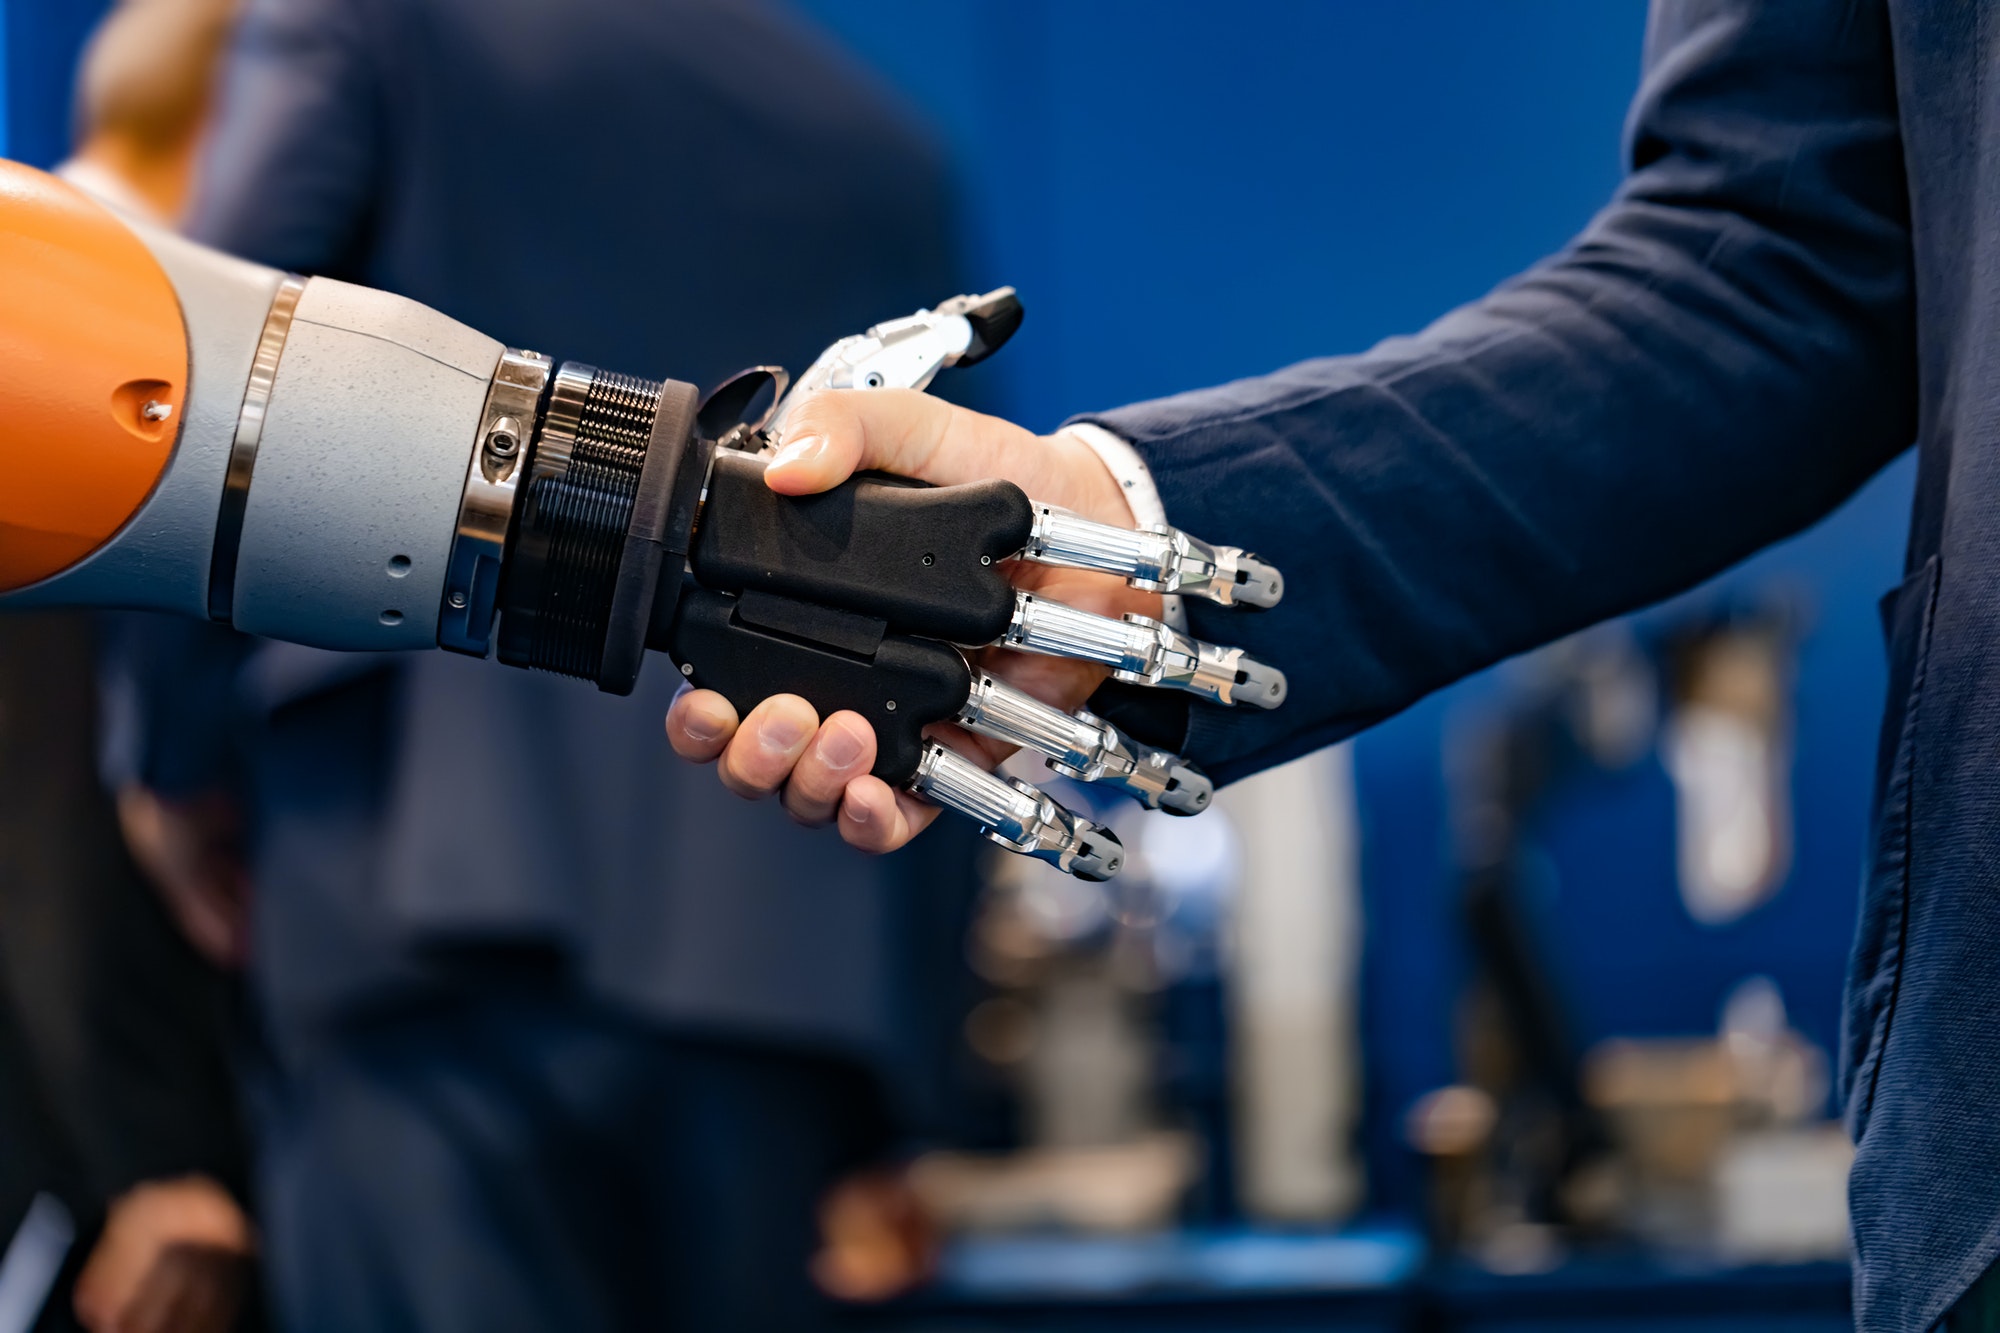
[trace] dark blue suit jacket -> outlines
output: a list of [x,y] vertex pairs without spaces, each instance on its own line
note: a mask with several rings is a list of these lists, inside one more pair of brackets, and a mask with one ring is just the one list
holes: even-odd
[[[199,239],[264,263],[408,294],[505,342],[615,370],[711,385],[743,365],[775,361],[800,369],[830,340],[955,293],[944,170],[930,144],[858,68],[782,4],[759,0],[252,0],[229,64],[191,228]],[[427,982],[437,947],[483,941],[554,948],[592,994],[676,1027],[848,1052],[893,1075],[925,1069],[929,1022],[951,1014],[932,981],[961,957],[953,912],[970,891],[970,835],[908,858],[874,861],[738,800],[671,755],[659,727],[679,679],[666,662],[650,665],[635,697],[441,653],[359,658],[260,644],[235,678],[256,809],[257,982],[282,1043],[305,1041],[327,1019]],[[191,695],[170,675],[173,712]]]
[[1445,683],[1520,650],[1687,587],[1823,516],[1914,440],[1923,452],[1906,581],[1883,601],[1893,676],[1880,753],[1876,836],[1850,974],[1842,1068],[1858,1151],[1851,1188],[1860,1326],[1909,1333],[1927,1327],[2000,1253],[2000,550],[2000,110],[1990,72],[2000,68],[2000,15],[1969,0],[1655,0],[1643,84],[1629,123],[1631,173],[1613,202],[1564,253],[1412,339],[1094,418],[1139,444],[1175,523],[1263,551],[1291,575],[1285,605],[1254,619],[1191,606],[1194,629],[1286,667],[1294,692],[1273,715],[1195,707],[1187,749],[1227,778],[1353,733]]

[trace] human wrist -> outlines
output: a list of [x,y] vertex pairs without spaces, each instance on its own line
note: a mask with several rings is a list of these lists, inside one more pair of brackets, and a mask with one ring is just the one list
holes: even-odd
[[1045,439],[1047,443],[1061,454],[1059,469],[1065,480],[1064,495],[1060,501],[1066,507],[1087,518],[1115,526],[1128,528],[1137,526],[1139,521],[1126,490],[1101,450],[1074,428],[1068,427]]
[[[1118,526],[1149,529],[1162,529],[1170,524],[1157,485],[1145,458],[1129,441],[1097,423],[1081,420],[1068,422],[1059,433],[1072,437],[1093,453],[1119,489],[1124,505],[1123,516],[1111,521]],[[1188,629],[1183,599],[1170,593],[1161,598],[1158,608],[1148,612],[1173,628],[1184,632]]]

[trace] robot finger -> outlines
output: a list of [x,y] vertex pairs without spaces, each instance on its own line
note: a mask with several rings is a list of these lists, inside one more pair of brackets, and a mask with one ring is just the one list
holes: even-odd
[[898,319],[885,321],[828,347],[788,391],[782,388],[770,413],[753,428],[760,446],[780,437],[792,409],[809,395],[825,388],[868,390],[886,388],[925,389],[942,368],[974,365],[1000,347],[1020,326],[1024,310],[1013,288],[1005,287],[980,295],[963,295]]
[[1248,656],[1241,648],[1226,648],[1195,640],[1152,618],[1131,614],[1115,620],[1016,590],[1013,616],[998,644],[1024,651],[1091,661],[1110,668],[1118,679],[1135,684],[1179,689],[1223,705],[1244,704],[1268,710],[1283,704],[1288,688],[1284,672]]
[[1114,877],[1124,865],[1124,848],[1114,832],[1072,812],[1029,784],[997,776],[934,741],[928,742],[917,772],[907,785],[910,792],[975,820],[987,838],[1008,849],[1043,861],[1081,879],[1100,882]]
[[956,720],[968,730],[1043,755],[1055,771],[1077,780],[1113,787],[1149,808],[1184,816],[1206,810],[1213,796],[1213,784],[1201,770],[1172,753],[1137,742],[1106,721],[1089,712],[1066,713],[984,672],[976,673],[970,693]]
[[1096,522],[1059,507],[1037,502],[1034,506],[1034,524],[1021,558],[1039,564],[1099,571],[1123,577],[1134,587],[1163,593],[1197,596],[1225,606],[1273,607],[1283,598],[1283,577],[1273,565],[1239,548],[1207,544],[1177,529],[1162,525],[1133,530]]

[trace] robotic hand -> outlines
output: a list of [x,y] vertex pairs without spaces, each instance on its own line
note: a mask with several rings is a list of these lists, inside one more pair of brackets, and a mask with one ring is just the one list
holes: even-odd
[[[798,693],[822,713],[851,708],[876,728],[876,777],[976,819],[995,841],[1090,879],[1115,875],[1124,857],[1115,837],[1030,786],[993,775],[923,734],[946,721],[1044,755],[1060,773],[1121,789],[1148,806],[1188,815],[1206,807],[1213,789],[1197,769],[1086,712],[1064,713],[973,667],[962,649],[992,646],[1097,662],[1131,684],[1181,690],[1221,704],[1276,708],[1286,693],[1281,672],[1142,616],[1101,617],[1014,589],[1005,572],[1014,560],[1121,574],[1137,587],[1259,608],[1277,603],[1281,577],[1256,557],[1166,528],[1133,532],[1038,504],[1003,480],[940,488],[869,474],[814,497],[783,498],[764,486],[762,450],[803,396],[823,388],[925,388],[939,369],[989,356],[1020,324],[1012,290],[958,299],[836,343],[790,389],[770,367],[740,375],[698,408],[696,390],[507,348],[410,300],[244,264],[116,215],[47,175],[0,162],[0,283],[11,295],[0,321],[0,394],[11,420],[0,440],[0,606],[122,606],[204,615],[248,632],[325,648],[382,650],[436,646],[632,690],[646,649],[665,651],[688,679],[745,707],[775,693]],[[738,420],[768,384],[775,401],[761,421]]]
[[[1285,677],[1237,649],[1204,644],[1146,616],[1103,617],[1013,588],[1006,575],[1014,560],[1120,575],[1141,589],[1205,597],[1220,604],[1271,607],[1283,593],[1278,571],[1236,548],[1211,546],[1169,527],[1139,532],[1098,523],[1032,500],[1005,480],[934,488],[879,474],[859,476],[822,495],[794,498],[775,495],[763,484],[764,451],[804,395],[822,388],[925,388],[942,367],[969,365],[995,352],[1021,323],[1022,307],[1006,288],[876,326],[829,348],[788,392],[782,370],[749,370],[715,392],[703,413],[704,432],[720,436],[691,553],[693,579],[659,643],[696,686],[715,689],[743,713],[772,693],[798,693],[821,713],[849,709],[870,721],[878,738],[876,777],[976,819],[992,840],[1086,878],[1109,878],[1124,859],[1115,837],[1031,786],[991,774],[923,734],[942,721],[1041,755],[1061,774],[1118,789],[1150,808],[1191,815],[1207,807],[1214,789],[1203,773],[1173,754],[1142,743],[1087,710],[1065,713],[972,666],[958,647],[998,647],[1096,662],[1129,684],[1182,690],[1220,704],[1274,708],[1285,699]],[[769,385],[774,403],[757,422],[732,420]]]

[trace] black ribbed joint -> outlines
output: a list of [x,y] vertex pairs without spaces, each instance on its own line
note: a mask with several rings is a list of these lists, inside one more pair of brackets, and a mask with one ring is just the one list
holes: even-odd
[[498,654],[504,662],[597,681],[604,661],[606,635],[663,384],[571,363],[560,369],[537,429],[527,482],[516,509],[502,589]]

